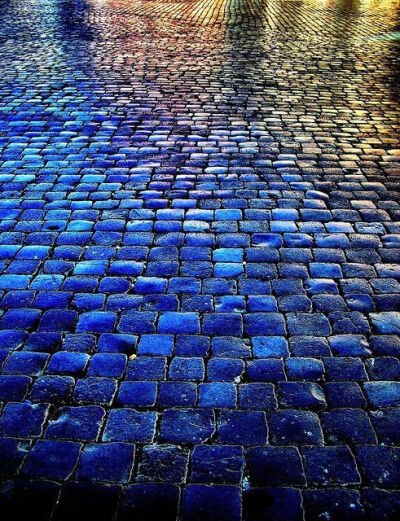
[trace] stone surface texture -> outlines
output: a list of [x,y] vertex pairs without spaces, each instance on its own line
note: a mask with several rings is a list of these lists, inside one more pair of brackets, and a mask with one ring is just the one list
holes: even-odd
[[400,519],[400,204],[399,1],[391,0],[10,0],[0,3],[0,516],[4,519],[60,521],[392,521]]

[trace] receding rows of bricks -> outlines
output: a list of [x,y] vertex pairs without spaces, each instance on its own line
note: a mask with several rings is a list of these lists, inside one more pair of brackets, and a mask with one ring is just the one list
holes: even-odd
[[[206,336],[225,336],[232,337],[232,344],[239,343],[237,336],[260,337],[260,341],[252,342],[255,347],[255,356],[263,350],[262,342],[268,342],[268,336],[276,337],[284,343],[283,335],[313,335],[318,337],[368,334],[372,332],[380,334],[398,334],[400,329],[400,314],[395,311],[385,311],[368,313],[368,319],[361,311],[333,311],[326,315],[320,312],[289,312],[285,314],[267,310],[272,304],[265,295],[260,303],[264,311],[248,313],[228,312],[208,313],[167,311],[165,312],[128,310],[119,317],[119,313],[108,311],[91,311],[79,314],[75,310],[61,309],[51,309],[44,311],[43,316],[40,309],[19,308],[8,310],[2,320],[2,329],[8,331],[14,328],[16,335],[23,335],[23,330],[34,328],[38,322],[37,332],[47,333],[70,332],[94,334],[111,333],[116,329],[120,334],[147,335],[160,334],[158,342],[155,335],[147,342],[147,336],[142,337],[138,349],[140,354],[156,354],[171,355],[173,350],[172,334],[197,334],[201,333]],[[344,346],[340,344],[340,340],[335,340],[334,348],[338,354],[362,355],[370,354],[356,337],[355,345]],[[277,349],[279,353],[287,355],[285,344]],[[64,299],[70,295],[61,293],[53,297]],[[250,352],[247,348],[243,348],[246,357]],[[328,348],[322,355],[331,354]],[[235,298],[230,305],[235,308]],[[265,352],[275,348],[265,347]]]
[[[245,373],[243,360],[237,359],[220,359],[208,363],[208,376],[205,380],[201,359],[196,358],[188,359],[176,357],[170,365],[169,380],[141,381],[139,376],[135,377],[129,367],[126,378],[119,384],[117,379],[101,376],[90,376],[97,373],[90,369],[86,378],[76,380],[60,371],[56,374],[49,370],[47,375],[40,376],[34,381],[28,376],[5,374],[0,377],[0,396],[3,401],[28,399],[33,402],[51,400],[57,403],[90,403],[106,405],[146,407],[195,406],[213,408],[233,407],[237,405],[244,409],[259,409],[272,410],[278,408],[277,389],[280,407],[304,407],[312,409],[325,409],[328,403],[329,407],[368,407],[398,406],[398,382],[381,378],[398,378],[399,366],[397,358],[367,359],[367,367],[372,374],[373,381],[368,381],[360,359],[339,359],[335,365],[359,369],[359,374],[353,376],[354,380],[345,383],[338,377],[324,384],[291,380],[299,380],[307,374],[305,367],[317,374],[323,372],[323,364],[320,360],[302,358],[288,359],[289,381],[282,381],[285,377],[283,363],[279,360],[250,362]],[[123,356],[95,356],[91,367],[95,367],[99,359],[112,363],[123,362]],[[148,359],[142,358],[138,366],[151,363]],[[188,367],[192,370],[191,374],[181,374]],[[155,359],[154,364],[159,366],[160,359]],[[341,397],[341,392],[350,394]],[[363,390],[368,397],[367,403]]]
[[[12,473],[19,471],[20,476],[63,481],[75,477],[79,480],[85,480],[109,483],[150,482],[225,484],[256,487],[273,486],[316,487],[373,485],[396,489],[400,483],[396,469],[400,456],[400,449],[395,447],[359,444],[353,450],[346,444],[329,446],[305,445],[298,447],[284,445],[278,446],[258,446],[259,440],[249,444],[247,448],[235,444],[215,445],[199,444],[195,441],[189,445],[177,446],[173,444],[154,443],[149,445],[141,442],[137,445],[123,442],[95,443],[82,444],[74,441],[48,440],[35,441],[27,439],[3,438],[0,443],[0,454]],[[9,459],[5,457],[7,450]]]
[[[103,441],[153,442],[158,413],[154,409],[183,408],[164,410],[161,437],[166,441],[179,443],[204,442],[214,435],[215,410],[219,419],[225,417],[225,424],[218,430],[218,442],[243,444],[266,443],[268,438],[265,411],[269,411],[270,441],[276,444],[324,443],[319,417],[320,415],[327,443],[371,443],[398,444],[399,438],[397,427],[399,419],[399,360],[393,356],[363,361],[355,356],[317,359],[308,357],[287,358],[284,364],[280,358],[250,360],[245,364],[242,359],[219,357],[207,361],[207,379],[203,357],[174,357],[169,364],[167,381],[167,357],[141,356],[131,359],[126,367],[127,357],[121,353],[97,353],[91,357],[85,353],[60,351],[51,357],[44,353],[17,352],[7,359],[0,381],[0,396],[5,403],[0,421],[0,432],[6,436],[42,436],[45,419],[50,421],[45,433],[46,437],[96,441],[108,407],[120,407],[109,412]],[[398,337],[377,338],[377,345],[400,347]],[[49,406],[40,402],[59,403],[58,413],[54,407],[49,417]],[[255,432],[246,432],[249,424],[257,428]],[[310,344],[310,339],[302,338],[303,344]],[[369,416],[365,411],[366,407],[373,409]],[[2,357],[6,358],[8,353],[3,350]],[[84,378],[84,374],[90,358],[90,364]],[[60,406],[68,402],[76,405]],[[199,347],[198,337],[193,337]],[[49,358],[50,362],[42,373]]]

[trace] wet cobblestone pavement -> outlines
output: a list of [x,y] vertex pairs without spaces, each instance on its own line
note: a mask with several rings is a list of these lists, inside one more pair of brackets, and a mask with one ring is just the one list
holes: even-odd
[[395,0],[9,0],[0,3],[0,266],[0,438],[0,511],[5,521],[28,511],[29,520],[166,521],[393,521],[400,518],[400,264],[400,205],[399,2]]

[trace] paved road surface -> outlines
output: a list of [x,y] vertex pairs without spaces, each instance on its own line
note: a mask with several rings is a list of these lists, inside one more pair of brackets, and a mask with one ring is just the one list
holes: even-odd
[[5,521],[25,512],[28,520],[165,521],[393,521],[400,518],[400,362],[400,324],[399,87],[400,5],[394,0],[5,0],[0,3],[0,265],[0,362],[0,464],[1,472],[0,511]]

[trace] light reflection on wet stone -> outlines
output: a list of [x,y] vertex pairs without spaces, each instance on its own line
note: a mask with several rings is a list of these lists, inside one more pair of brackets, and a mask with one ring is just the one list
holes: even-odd
[[6,519],[23,514],[42,521],[66,519],[196,521],[394,520],[400,515],[399,480],[400,275],[399,184],[399,3],[395,0],[25,0],[0,5],[0,218],[0,364],[0,511]]

